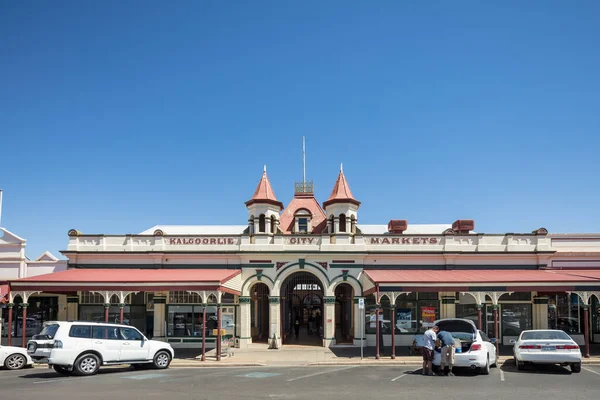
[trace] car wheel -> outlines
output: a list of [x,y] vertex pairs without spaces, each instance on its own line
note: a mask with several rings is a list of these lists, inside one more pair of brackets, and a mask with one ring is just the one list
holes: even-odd
[[155,368],[160,369],[164,369],[168,367],[171,361],[171,357],[169,353],[164,350],[160,350],[162,351],[158,351],[154,357],[153,364]]
[[24,355],[20,354],[13,354],[8,356],[5,360],[4,366],[8,369],[11,370],[18,370],[24,368],[27,363],[26,357]]
[[580,373],[581,371],[581,363],[574,363],[576,364],[571,364],[571,371],[574,373]]
[[484,375],[489,375],[490,371],[489,355],[488,358],[486,360],[486,364],[485,366],[481,368],[480,373]]
[[63,366],[59,365],[53,365],[53,369],[58,373],[64,375],[71,375],[72,373],[70,370]]
[[96,374],[100,366],[100,361],[98,357],[94,354],[84,354],[77,359],[74,366],[75,367],[75,371],[77,375],[92,375]]

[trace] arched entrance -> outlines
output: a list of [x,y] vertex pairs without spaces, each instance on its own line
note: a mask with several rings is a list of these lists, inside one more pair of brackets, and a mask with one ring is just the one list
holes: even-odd
[[268,343],[269,333],[269,289],[266,284],[259,282],[250,287],[251,306],[250,310],[251,318],[250,317],[251,325],[251,335],[253,343]]
[[352,286],[346,283],[342,283],[335,288],[335,336],[337,344],[353,344],[354,335],[353,322],[353,303],[354,293]]
[[[286,278],[281,287],[282,336],[284,344],[296,344],[322,346],[323,330],[324,329],[323,320],[324,311],[323,306],[323,299],[324,291],[321,281],[315,276],[308,272],[302,271],[297,272]],[[297,329],[298,335],[295,334]]]

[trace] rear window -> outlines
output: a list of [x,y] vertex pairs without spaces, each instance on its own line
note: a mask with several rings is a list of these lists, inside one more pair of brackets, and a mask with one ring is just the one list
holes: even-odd
[[57,332],[59,328],[59,324],[48,324],[50,325],[45,325],[39,335],[44,335],[48,337],[48,339],[53,339]]
[[533,331],[529,332],[523,332],[521,340],[572,340],[571,337],[562,331]]
[[92,331],[91,326],[81,325],[73,325],[70,329],[69,335],[70,337],[81,338],[91,338],[91,333]]

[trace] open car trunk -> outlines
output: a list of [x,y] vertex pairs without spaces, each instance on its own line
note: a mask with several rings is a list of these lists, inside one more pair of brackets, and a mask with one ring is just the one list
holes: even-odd
[[451,333],[454,338],[456,353],[465,353],[469,351],[472,344],[475,340],[477,332],[475,326],[470,322],[458,320],[443,320],[438,322],[439,329]]

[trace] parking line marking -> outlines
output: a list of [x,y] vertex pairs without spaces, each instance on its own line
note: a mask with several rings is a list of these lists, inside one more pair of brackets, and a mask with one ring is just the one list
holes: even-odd
[[351,366],[342,368],[332,369],[327,370],[306,375],[289,379],[286,381],[290,382],[302,379],[320,375],[329,373],[334,372],[346,370],[358,367],[358,365],[355,365]]
[[394,382],[399,379],[407,375],[405,374],[403,374],[397,377],[392,379],[391,378],[391,382]]
[[500,369],[500,373],[501,381],[505,381],[505,378],[504,373],[502,369]]
[[600,373],[596,371],[592,370],[588,368],[583,367],[581,368],[587,371],[591,372],[597,375],[600,375]]

